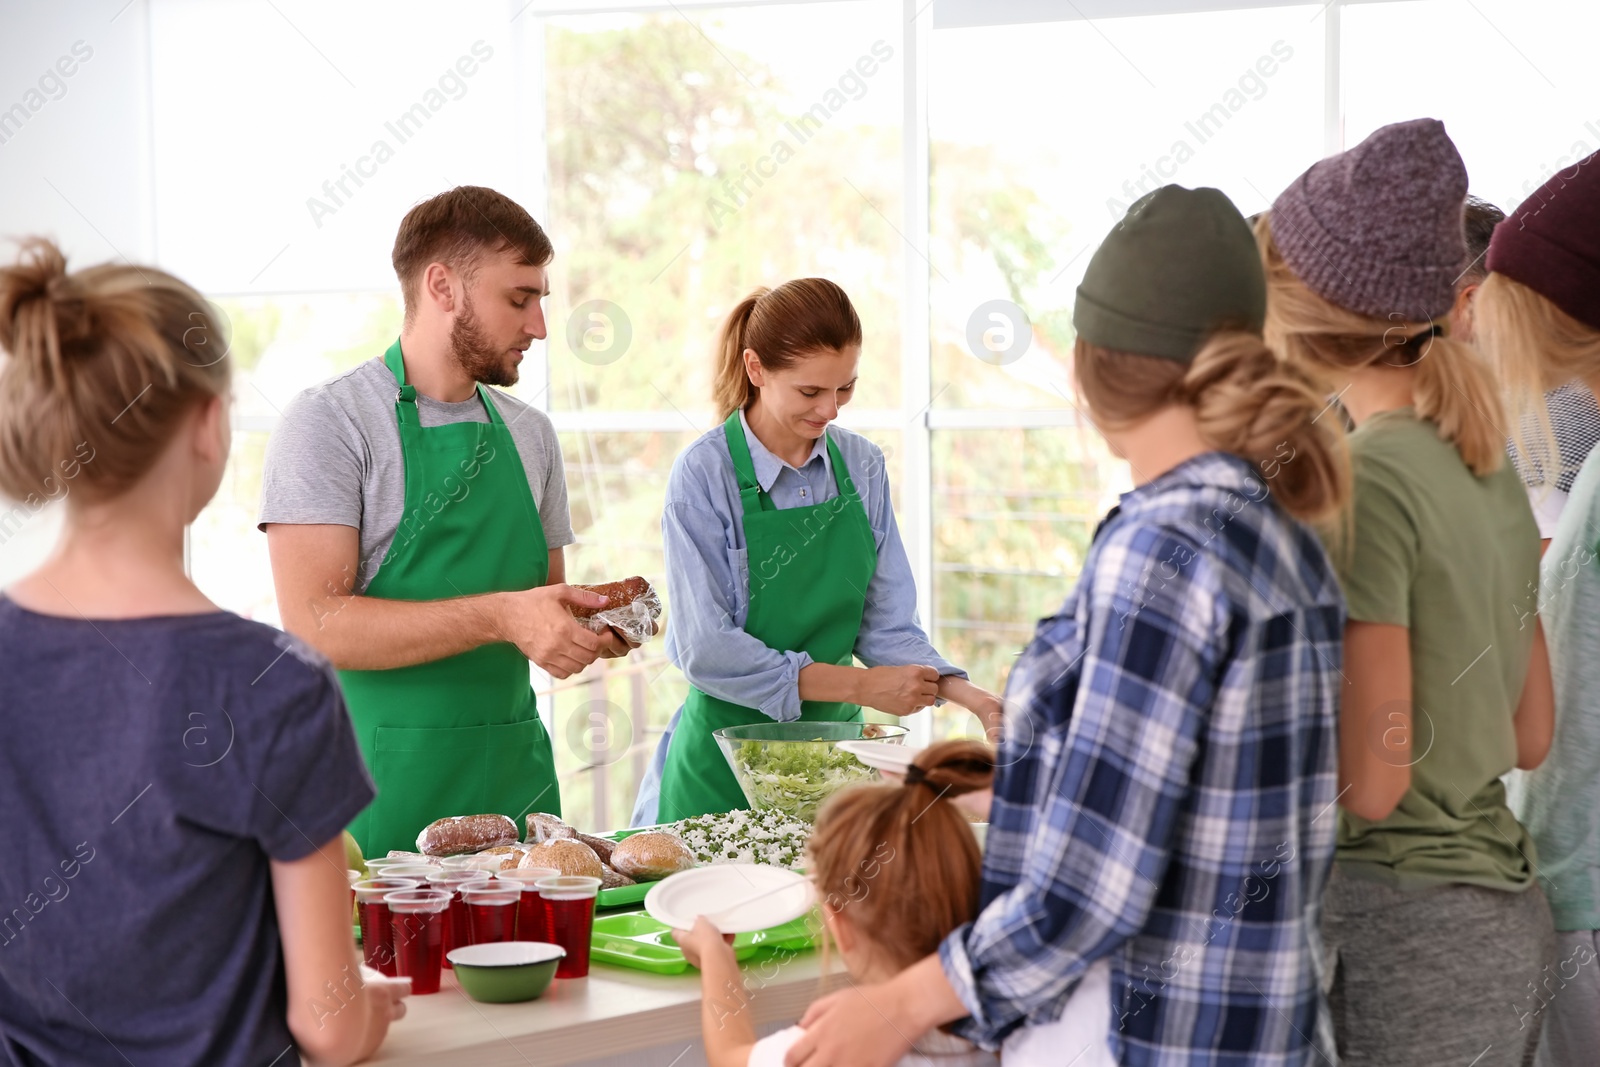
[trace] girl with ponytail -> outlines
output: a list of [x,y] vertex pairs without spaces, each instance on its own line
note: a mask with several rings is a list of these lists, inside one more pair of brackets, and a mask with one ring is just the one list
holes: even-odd
[[713,395],[721,423],[680,454],[669,477],[662,527],[671,612],[666,649],[691,684],[688,697],[669,725],[641,787],[631,823],[643,825],[748,806],[712,734],[716,729],[777,721],[860,722],[864,706],[900,717],[947,699],[974,711],[985,729],[998,728],[999,698],[975,685],[933,648],[916,617],[917,593],[893,512],[883,453],[871,440],[832,424],[855,390],[862,339],[861,322],[844,290],[824,278],[803,278],[752,293],[729,313],[718,342]]
[[217,491],[229,455],[230,360],[225,321],[191,286],[153,267],[108,263],[70,273],[58,247],[36,237],[0,276],[0,540],[39,500],[64,498],[64,529],[51,557],[0,594],[0,852],[0,900],[15,908],[0,917],[0,1047],[29,1064],[124,1064],[127,1049],[143,1062],[204,1067],[299,1061],[346,1065],[373,1053],[404,1008],[394,985],[365,985],[353,944],[342,828],[374,797],[332,670],[292,636],[219,610],[184,573],[184,530]]
[[1135,487],[1099,526],[1076,587],[1019,658],[1008,684],[977,917],[892,979],[819,1000],[802,1020],[807,1032],[786,1059],[792,1067],[893,1063],[913,1037],[943,1023],[1015,1065],[1190,1063],[1305,1064],[1330,1051],[1321,981],[1318,903],[1334,850],[1335,736],[1344,610],[1334,568],[1307,521],[1337,514],[1350,484],[1342,432],[1308,377],[1278,360],[1261,338],[1267,300],[1260,261],[1246,220],[1218,190],[1166,186],[1137,201],[1096,252],[1077,291],[1075,375],[1090,421],[1132,469]]
[[1551,914],[1534,874],[1532,840],[1509,808],[1501,776],[1540,765],[1552,741],[1552,699],[1543,636],[1530,599],[1538,579],[1539,536],[1521,480],[1505,456],[1507,421],[1498,392],[1478,354],[1449,335],[1445,324],[1466,255],[1462,228],[1467,172],[1441,123],[1426,118],[1381,128],[1355,149],[1316,163],[1284,192],[1255,226],[1268,286],[1267,339],[1339,400],[1353,421],[1353,508],[1343,528],[1329,533],[1349,609],[1340,719],[1338,849],[1323,916],[1332,1011],[1342,1064],[1352,1067],[1390,1063],[1516,1065],[1532,1061],[1540,1027],[1487,1005],[1520,1005],[1551,955]]
[[[1488,275],[1474,299],[1477,344],[1496,366],[1508,393],[1511,423],[1525,431],[1514,445],[1534,461],[1522,464],[1552,478],[1579,467],[1542,563],[1536,615],[1548,638],[1555,699],[1554,737],[1547,761],[1513,782],[1513,806],[1536,842],[1540,884],[1549,899],[1555,925],[1559,997],[1519,999],[1516,1009],[1542,1037],[1538,1061],[1541,1067],[1575,1067],[1592,1063],[1600,1046],[1600,980],[1582,962],[1596,959],[1600,938],[1600,851],[1593,827],[1600,800],[1600,628],[1600,453],[1570,455],[1555,442],[1577,435],[1552,431],[1544,390],[1564,382],[1592,394],[1600,389],[1600,156],[1598,152],[1555,176],[1526,199],[1494,232],[1487,255]],[[1535,604],[1523,603],[1518,614],[1531,624]]]
[[[949,933],[975,917],[979,907],[981,854],[971,825],[957,801],[991,788],[995,750],[975,741],[946,741],[919,752],[902,783],[859,785],[838,792],[823,805],[807,847],[806,867],[820,901],[828,948],[837,948],[854,983],[884,982],[934,951]],[[781,1067],[786,1050],[804,1035],[796,1026],[758,1040],[748,1007],[749,998],[732,950],[716,928],[701,916],[692,931],[673,931],[690,962],[702,970],[702,1032],[710,1067]],[[996,1057],[957,1037],[934,1030],[917,1042],[902,1067],[982,1067],[998,1063]]]

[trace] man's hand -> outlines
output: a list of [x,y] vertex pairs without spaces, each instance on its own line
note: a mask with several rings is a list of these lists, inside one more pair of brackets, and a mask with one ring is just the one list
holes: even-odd
[[910,1051],[917,1034],[908,1033],[905,1026],[897,1020],[890,985],[854,986],[813,1002],[800,1022],[806,1033],[785,1053],[785,1067],[891,1067]]
[[858,686],[858,703],[889,714],[900,716],[908,715],[934,704],[937,698],[939,677],[937,669],[930,666],[909,665],[905,666],[880,666],[865,669]]
[[602,637],[578,623],[567,608],[567,604],[598,609],[608,603],[605,596],[560,583],[523,591],[492,594],[493,616],[499,639],[513,644],[529,659],[557,679],[564,679],[583,670],[600,656],[604,641]]

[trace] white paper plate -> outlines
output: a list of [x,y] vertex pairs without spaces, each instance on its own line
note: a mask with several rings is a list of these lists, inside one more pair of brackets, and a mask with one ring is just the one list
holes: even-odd
[[835,747],[854,756],[866,766],[902,775],[922,749],[908,747],[902,744],[869,739],[839,741]]
[[691,869],[670,876],[653,886],[644,899],[644,908],[652,918],[678,929],[691,929],[697,916],[706,915],[722,933],[748,933],[780,925],[808,913],[814,904],[814,890],[808,878],[795,872],[767,864],[724,864]]

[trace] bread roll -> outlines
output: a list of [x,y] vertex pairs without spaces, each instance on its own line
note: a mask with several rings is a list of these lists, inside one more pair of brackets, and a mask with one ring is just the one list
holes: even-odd
[[444,856],[475,852],[491,847],[510,844],[518,840],[517,826],[513,820],[501,814],[480,814],[439,819],[425,827],[417,839],[418,850],[428,856]]
[[611,864],[619,872],[641,881],[657,880],[695,866],[694,856],[682,840],[673,834],[661,831],[649,831],[629,836],[618,843],[611,856]]
[[526,841],[531,844],[564,838],[577,838],[577,831],[558,817],[547,813],[533,813],[526,816]]
[[589,846],[574,838],[558,838],[536,845],[527,851],[519,866],[526,868],[542,867],[558,869],[563,875],[578,875],[599,878],[603,878],[604,868],[593,850]]

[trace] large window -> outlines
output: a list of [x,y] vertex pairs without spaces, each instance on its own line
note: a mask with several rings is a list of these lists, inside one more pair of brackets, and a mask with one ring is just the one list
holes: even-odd
[[[1036,0],[731,0],[723,7],[636,0],[315,3],[310,0],[133,0],[102,12],[49,4],[7,19],[0,68],[41,71],[81,38],[94,55],[20,130],[0,125],[0,233],[55,232],[78,264],[119,257],[154,261],[201,286],[229,315],[237,364],[234,457],[220,494],[190,531],[190,564],[199,583],[226,607],[271,623],[278,619],[257,512],[265,442],[298,391],[381,353],[399,330],[401,309],[388,260],[397,221],[414,202],[456,184],[490,184],[526,204],[555,240],[548,341],[531,352],[516,393],[550,415],[560,433],[578,542],[567,551],[574,581],[664,575],[658,522],[673,457],[713,424],[709,388],[717,329],[728,310],[754,287],[814,273],[836,279],[854,298],[866,330],[860,393],[841,420],[884,446],[926,626],[945,655],[997,690],[1039,618],[1057,608],[1076,578],[1097,520],[1131,482],[1074,406],[1071,376],[1073,294],[1094,247],[1135,198],[1162,182],[1220,187],[1247,213],[1262,209],[1305,166],[1388,122],[1430,114],[1443,119],[1466,157],[1474,191],[1509,209],[1553,171],[1600,146],[1600,69],[1591,61],[1600,8],[1545,4],[1538,19],[1513,0],[1271,4],[1256,0],[1137,0],[1059,4]],[[535,675],[552,730],[568,813],[587,826],[621,825],[653,746],[687,686],[657,643],[558,685]],[[0,582],[33,565],[53,540],[60,509],[0,507]],[[975,732],[966,714],[947,708],[914,721],[922,737]]]

